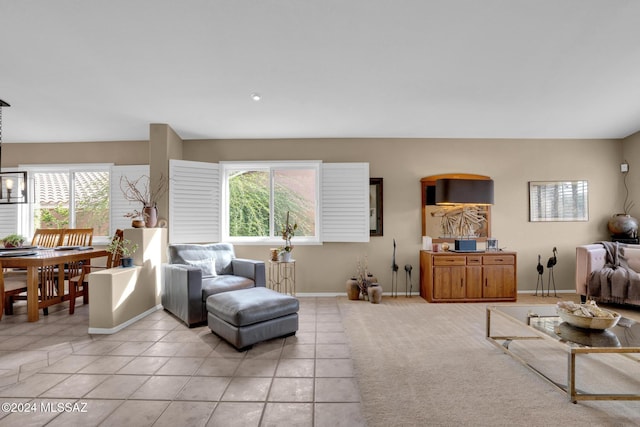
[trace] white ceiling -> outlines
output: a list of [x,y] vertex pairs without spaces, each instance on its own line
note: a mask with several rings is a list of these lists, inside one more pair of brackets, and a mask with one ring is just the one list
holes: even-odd
[[[0,98],[12,105],[3,109],[3,142],[27,142],[148,140],[150,123],[167,123],[184,139],[211,138],[407,137],[480,138],[621,138],[640,130],[640,0],[84,0],[0,0]],[[249,96],[256,91],[263,99],[257,103]]]

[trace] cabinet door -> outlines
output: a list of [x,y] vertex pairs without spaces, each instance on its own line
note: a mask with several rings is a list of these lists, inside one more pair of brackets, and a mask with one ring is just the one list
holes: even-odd
[[433,285],[434,299],[460,299],[465,298],[465,271],[466,267],[458,266],[453,267],[434,267],[433,272]]
[[466,269],[466,298],[478,299],[483,297],[483,284],[482,280],[483,276],[483,271],[482,266],[467,266]]
[[484,265],[484,279],[483,298],[514,298],[516,290],[515,287],[515,269],[514,265]]

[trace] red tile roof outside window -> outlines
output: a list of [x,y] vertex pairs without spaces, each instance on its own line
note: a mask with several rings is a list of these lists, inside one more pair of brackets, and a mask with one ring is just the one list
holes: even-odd
[[[107,235],[109,231],[109,173],[105,171],[80,171],[74,173],[75,206],[76,222],[74,227],[93,227],[95,235]],[[69,178],[70,174],[66,172],[34,172],[36,210],[35,215],[35,227],[54,228],[63,228],[69,226],[69,218],[67,213],[56,212],[55,208],[60,207],[64,209],[69,208]],[[49,222],[40,222],[44,210],[49,210],[57,220]]]

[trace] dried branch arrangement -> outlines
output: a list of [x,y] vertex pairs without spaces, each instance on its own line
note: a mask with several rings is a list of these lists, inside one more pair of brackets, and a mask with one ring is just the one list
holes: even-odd
[[431,214],[435,217],[441,217],[441,229],[443,236],[466,237],[478,237],[478,231],[483,227],[486,217],[482,214],[480,209],[476,207],[458,207],[451,208],[443,208]]
[[371,275],[368,269],[368,259],[365,255],[362,262],[359,256],[356,260],[356,271],[357,275],[356,278],[360,291],[365,299],[369,298],[367,289],[371,283],[370,279]]
[[120,180],[120,187],[125,199],[129,201],[138,202],[142,203],[143,207],[155,207],[159,198],[168,191],[169,179],[162,174],[155,186],[151,186],[150,176],[144,175],[136,179],[132,180],[125,176],[122,176]]

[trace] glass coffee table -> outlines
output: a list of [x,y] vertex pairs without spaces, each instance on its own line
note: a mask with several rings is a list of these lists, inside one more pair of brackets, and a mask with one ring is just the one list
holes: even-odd
[[[486,307],[486,338],[500,349],[514,358],[566,393],[571,402],[575,403],[579,400],[640,400],[640,383],[637,379],[640,365],[640,324],[623,316],[615,327],[604,330],[593,330],[574,327],[562,321],[557,314],[555,305],[495,305]],[[627,363],[631,360],[630,369],[636,368],[635,373],[627,373],[626,368],[617,367],[615,361],[589,361],[589,367],[581,371],[584,376],[597,372],[607,378],[607,383],[612,383],[619,379],[625,382],[627,390],[638,390],[634,393],[590,393],[576,388],[576,357],[590,354],[613,354],[617,356],[625,356]],[[561,361],[552,357],[553,351],[546,351],[541,347],[531,345],[519,352],[509,348],[516,342],[524,344],[543,339],[545,346],[559,346],[566,354],[567,371],[566,382],[553,379],[550,373]],[[609,373],[603,372],[607,367],[624,371]]]

